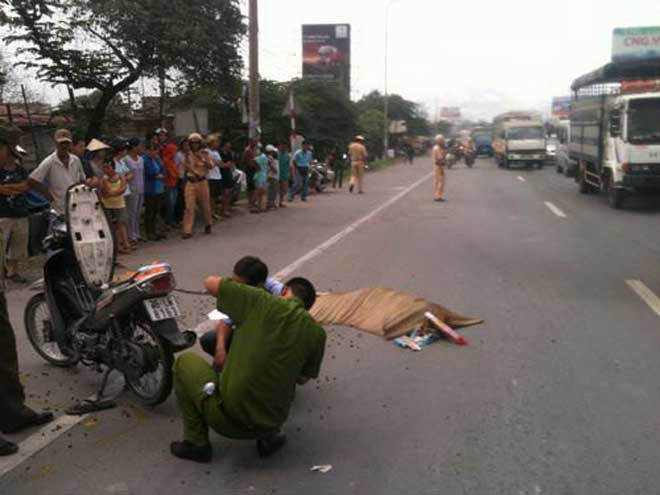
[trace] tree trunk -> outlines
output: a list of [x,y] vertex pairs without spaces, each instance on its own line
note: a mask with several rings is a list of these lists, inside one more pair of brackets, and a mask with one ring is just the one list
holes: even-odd
[[91,115],[85,138],[87,143],[94,138],[99,138],[102,130],[108,106],[116,96],[126,90],[140,78],[141,70],[136,70],[119,83],[113,86],[108,86],[103,89],[101,96]]
[[78,109],[77,105],[73,88],[71,86],[67,85],[67,89],[69,97],[72,112],[75,119],[76,121],[79,118]]
[[113,98],[119,93],[115,89],[115,87],[111,87],[103,90],[100,98],[97,104],[91,113],[85,139],[87,143],[92,139],[100,137],[107,109]]

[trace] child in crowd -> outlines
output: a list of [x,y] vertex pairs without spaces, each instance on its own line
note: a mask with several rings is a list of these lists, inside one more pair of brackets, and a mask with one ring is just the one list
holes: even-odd
[[131,247],[129,243],[126,228],[126,204],[124,196],[127,186],[126,181],[123,176],[116,172],[115,168],[115,164],[111,159],[104,163],[103,170],[104,174],[100,182],[100,190],[103,205],[108,215],[110,222],[115,230],[119,254],[131,254]]

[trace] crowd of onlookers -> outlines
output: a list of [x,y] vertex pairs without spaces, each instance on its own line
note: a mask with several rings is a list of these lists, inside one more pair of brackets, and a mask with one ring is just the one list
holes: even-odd
[[[191,239],[197,218],[201,216],[205,234],[211,234],[214,223],[231,217],[238,197],[245,191],[250,212],[255,214],[284,208],[299,195],[302,201],[307,201],[310,166],[314,159],[313,149],[305,142],[292,156],[287,143],[262,146],[257,139],[250,140],[244,149],[236,151],[229,140],[216,133],[204,137],[196,132],[179,141],[171,137],[167,130],[160,128],[144,139],[93,139],[87,143],[64,128],[55,132],[56,150],[42,161],[29,175],[20,164],[20,156],[5,160],[0,168],[0,230],[8,250],[7,277],[17,282],[26,282],[17,270],[17,260],[27,256],[28,232],[26,193],[36,191],[44,196],[54,210],[61,214],[65,213],[66,192],[70,186],[83,182],[97,190],[116,235],[118,254],[130,254],[143,242],[164,240],[169,234],[179,232],[183,239]],[[341,186],[347,161],[331,153],[326,157],[330,167],[335,171],[335,184]],[[362,171],[356,170],[355,175],[358,192],[362,192]],[[365,162],[366,151],[359,136],[356,141],[362,148]],[[353,167],[360,169],[361,161],[357,159]]]

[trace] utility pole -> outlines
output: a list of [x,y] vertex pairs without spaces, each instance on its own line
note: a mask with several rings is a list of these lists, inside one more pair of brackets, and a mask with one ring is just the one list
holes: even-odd
[[260,133],[260,105],[259,82],[259,39],[258,16],[258,0],[249,0],[249,97],[249,137],[252,138],[258,137]]

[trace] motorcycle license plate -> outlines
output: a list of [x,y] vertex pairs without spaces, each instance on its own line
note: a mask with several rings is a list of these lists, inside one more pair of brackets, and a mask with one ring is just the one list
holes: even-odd
[[154,322],[176,318],[182,315],[177,300],[172,296],[167,296],[165,297],[145,300],[144,303],[150,318]]

